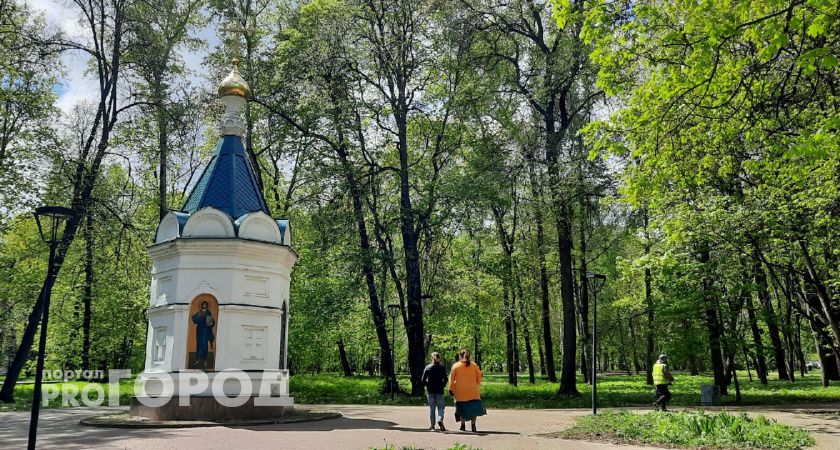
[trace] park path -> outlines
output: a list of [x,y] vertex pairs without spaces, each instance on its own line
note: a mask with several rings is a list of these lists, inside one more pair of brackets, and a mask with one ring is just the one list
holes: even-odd
[[[42,410],[39,431],[39,448],[84,449],[236,449],[240,448],[255,449],[366,449],[389,444],[427,449],[445,449],[459,442],[483,449],[632,449],[637,447],[546,438],[538,435],[560,430],[573,424],[574,417],[590,413],[582,409],[532,410],[491,410],[480,420],[478,434],[449,431],[445,433],[427,431],[427,409],[423,407],[356,405],[320,405],[312,408],[342,412],[343,418],[306,423],[256,426],[225,426],[178,429],[124,429],[85,427],[78,424],[79,420],[88,416],[121,411],[126,408],[78,408]],[[812,416],[800,409],[750,408],[750,413],[760,413],[788,424],[804,427],[813,433],[819,450],[840,448],[840,417]],[[25,412],[0,413],[0,448],[7,449],[25,448],[29,414]],[[456,428],[449,408],[446,426]],[[836,404],[813,409],[838,409]]]

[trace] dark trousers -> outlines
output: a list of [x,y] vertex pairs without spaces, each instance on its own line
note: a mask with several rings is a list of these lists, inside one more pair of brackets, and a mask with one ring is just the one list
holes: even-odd
[[669,389],[668,385],[663,384],[661,385],[656,385],[656,399],[655,404],[662,407],[664,409],[672,397]]

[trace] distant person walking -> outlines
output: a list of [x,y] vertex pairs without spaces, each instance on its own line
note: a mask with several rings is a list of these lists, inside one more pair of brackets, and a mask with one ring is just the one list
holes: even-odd
[[435,409],[437,409],[437,423],[441,431],[446,431],[443,423],[445,406],[444,389],[447,384],[447,373],[440,361],[440,354],[434,351],[431,355],[432,359],[431,363],[425,367],[422,378],[422,384],[426,387],[429,409],[430,426],[429,430],[435,430]]
[[452,366],[449,386],[450,392],[455,398],[456,404],[456,418],[459,417],[461,423],[460,430],[465,432],[465,421],[470,419],[472,432],[476,432],[476,418],[485,415],[486,411],[480,398],[480,386],[482,378],[482,373],[479,367],[470,361],[470,352],[464,349],[459,352],[459,361]]
[[661,354],[653,367],[652,371],[653,381],[656,388],[656,400],[653,405],[659,410],[667,412],[667,404],[672,398],[671,394],[669,390],[669,385],[674,382],[674,378],[667,364],[668,360],[667,356],[665,354]]

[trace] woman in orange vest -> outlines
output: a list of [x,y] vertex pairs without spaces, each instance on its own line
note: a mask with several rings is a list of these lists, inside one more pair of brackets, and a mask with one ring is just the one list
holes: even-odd
[[485,415],[486,411],[480,398],[480,385],[482,377],[482,373],[478,365],[470,362],[470,352],[464,349],[459,352],[460,360],[452,366],[449,386],[450,388],[450,394],[454,396],[456,403],[456,416],[459,416],[461,424],[460,430],[465,432],[465,420],[470,420],[472,432],[476,432],[476,418]]

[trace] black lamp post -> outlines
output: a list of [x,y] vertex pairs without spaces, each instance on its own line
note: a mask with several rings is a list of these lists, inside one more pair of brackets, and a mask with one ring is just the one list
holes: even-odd
[[391,400],[394,400],[395,391],[397,388],[396,369],[395,354],[395,320],[401,313],[401,307],[397,304],[387,304],[387,310],[388,316],[391,318],[392,324],[391,332],[392,336],[391,351],[393,371],[393,377],[390,388]]
[[593,415],[597,414],[597,381],[596,372],[597,350],[597,293],[602,287],[605,282],[607,277],[603,274],[591,273],[586,273],[587,284],[592,280],[596,280],[592,283],[593,307],[593,330],[591,368],[592,391],[591,392],[592,397],[591,401],[592,405],[592,411]]
[[28,449],[33,450],[36,443],[43,374],[51,292],[55,277],[54,262],[57,248],[62,238],[64,226],[67,220],[74,216],[74,211],[68,208],[57,206],[44,206],[36,209],[34,214],[40,235],[43,241],[49,245],[50,251],[46,282],[43,292],[43,310],[40,330],[39,349],[37,361],[36,376],[34,389],[29,432]]

